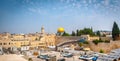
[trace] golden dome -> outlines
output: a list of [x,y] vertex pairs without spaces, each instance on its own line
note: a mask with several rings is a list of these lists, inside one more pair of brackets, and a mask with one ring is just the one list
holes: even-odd
[[60,32],[64,32],[64,28],[63,27],[59,27],[57,31]]

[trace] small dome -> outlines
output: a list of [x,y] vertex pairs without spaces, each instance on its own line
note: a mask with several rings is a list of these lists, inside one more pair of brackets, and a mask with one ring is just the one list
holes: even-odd
[[57,31],[60,32],[64,32],[64,28],[63,27],[59,27]]

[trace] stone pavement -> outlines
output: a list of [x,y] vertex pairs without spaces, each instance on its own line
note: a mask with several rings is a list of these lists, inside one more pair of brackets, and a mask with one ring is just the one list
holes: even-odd
[[14,54],[9,54],[5,55],[0,55],[0,61],[28,61],[22,57],[22,56]]

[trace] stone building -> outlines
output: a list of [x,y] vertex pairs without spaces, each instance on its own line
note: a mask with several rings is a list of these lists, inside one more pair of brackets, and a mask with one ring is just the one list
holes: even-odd
[[41,27],[41,32],[39,33],[25,34],[26,35],[22,34],[11,34],[13,35],[6,33],[8,34],[0,34],[0,47],[5,48],[16,48],[22,50],[37,49],[45,49],[50,46],[55,46],[55,36],[57,35],[53,34],[49,34],[45,33],[44,27]]

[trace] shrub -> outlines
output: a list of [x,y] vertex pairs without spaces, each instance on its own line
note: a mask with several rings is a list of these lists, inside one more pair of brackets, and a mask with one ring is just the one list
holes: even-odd
[[28,61],[33,61],[32,58],[29,58]]
[[83,45],[82,41],[81,43],[80,41],[79,46],[82,47]]
[[102,40],[97,40],[100,42],[105,42]]
[[109,41],[104,41],[100,39],[101,40],[93,40],[92,42],[97,45],[99,43],[106,42],[107,43]]
[[99,40],[93,40],[93,43],[97,45],[99,42]]
[[82,42],[85,44],[89,44],[89,42],[87,41]]
[[110,43],[110,41],[108,40],[103,41],[106,43]]
[[99,53],[100,51],[100,53],[104,53],[104,50],[100,49]]

